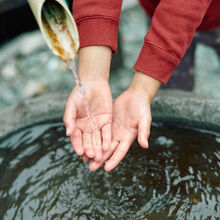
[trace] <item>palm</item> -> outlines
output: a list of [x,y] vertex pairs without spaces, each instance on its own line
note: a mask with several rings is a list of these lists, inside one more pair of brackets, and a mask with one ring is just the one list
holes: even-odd
[[141,118],[145,117],[146,113],[150,114],[150,109],[148,109],[146,105],[146,101],[142,98],[127,91],[120,96],[116,100],[114,104],[114,108],[113,121],[114,119],[113,128],[113,133],[114,139],[115,139],[121,142],[133,142],[136,137],[137,137],[138,131],[138,124],[141,119]]
[[[94,82],[92,83],[83,84],[86,92],[86,97],[84,98],[80,98],[79,95],[79,88],[75,88],[72,93],[73,93],[72,101],[75,103],[76,108],[77,112],[76,119],[76,126],[83,131],[87,132],[91,132],[95,130],[97,128],[98,130],[102,128],[105,124],[111,123],[112,117],[112,99],[109,86],[107,82],[105,81],[101,81],[99,82],[95,82],[96,85],[94,85]],[[96,120],[92,120],[93,117]],[[87,110],[86,112],[86,108],[88,108]]]
[[[138,136],[138,142],[142,147],[147,148],[148,146],[148,142],[147,140],[150,132],[151,116],[150,106],[149,102],[145,98],[140,95],[135,93],[136,92],[131,92],[127,90],[115,100],[114,105],[112,130],[113,134],[113,140],[111,150],[105,153],[103,158],[102,163],[111,156],[105,167],[106,170],[109,171],[115,168],[118,164],[124,157],[128,151],[134,139]],[[98,162],[92,162],[90,167],[93,171],[101,166],[101,162],[97,163]]]
[[[111,140],[111,135],[112,109],[112,98],[110,90],[109,83],[105,80],[98,80],[96,81],[91,81],[83,82],[83,86],[86,92],[86,97],[83,97],[83,91],[81,91],[79,87],[75,87],[72,91],[67,102],[65,115],[72,115],[72,124],[75,124],[74,132],[72,132],[71,137],[71,141],[77,154],[82,155],[84,154],[91,158],[95,157],[95,159],[100,160],[102,159],[102,149],[106,150],[109,148]],[[69,110],[71,113],[67,113]]]

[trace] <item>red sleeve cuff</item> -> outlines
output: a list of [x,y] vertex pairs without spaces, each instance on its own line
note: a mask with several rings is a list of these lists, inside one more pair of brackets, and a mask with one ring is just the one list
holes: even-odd
[[113,52],[114,53],[118,52],[117,51],[117,39],[118,27],[119,23],[117,21],[110,18],[88,18],[77,22],[77,24],[79,35],[80,43],[80,47],[91,46],[98,45],[102,45],[109,46]]
[[171,76],[174,69],[179,63],[180,59],[177,58],[171,55],[170,54],[159,47],[155,45],[148,41],[147,40],[144,44],[140,53],[137,61],[133,68],[137,70],[144,73],[156,79],[165,84],[166,84],[169,79]]

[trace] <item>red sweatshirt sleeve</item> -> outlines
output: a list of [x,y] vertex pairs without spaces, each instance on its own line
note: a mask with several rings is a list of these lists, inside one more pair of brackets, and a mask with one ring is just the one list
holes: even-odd
[[117,35],[118,31],[119,21],[121,10],[122,0],[74,0],[73,5],[73,15],[77,25],[79,33],[80,47],[90,46],[95,45],[105,45],[110,47],[114,53],[117,51]]
[[135,69],[153,77],[166,84],[174,69],[179,63],[180,59],[182,58],[189,46],[191,42],[194,35],[195,31],[200,24],[212,0],[161,0],[159,4],[156,9],[152,18],[152,24],[148,31],[147,35],[145,37],[143,46],[138,59],[134,67]]

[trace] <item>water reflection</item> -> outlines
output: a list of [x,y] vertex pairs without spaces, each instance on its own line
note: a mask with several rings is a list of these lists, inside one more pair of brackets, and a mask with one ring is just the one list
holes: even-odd
[[149,150],[142,150],[136,142],[123,162],[112,173],[106,173],[102,169],[94,173],[88,171],[87,166],[73,152],[68,138],[65,138],[65,131],[61,124],[55,123],[36,126],[24,130],[13,135],[0,143],[0,219],[97,219],[217,219],[220,215],[220,147],[218,141],[220,137],[217,133],[209,134],[197,131],[193,131],[160,125],[153,126]]

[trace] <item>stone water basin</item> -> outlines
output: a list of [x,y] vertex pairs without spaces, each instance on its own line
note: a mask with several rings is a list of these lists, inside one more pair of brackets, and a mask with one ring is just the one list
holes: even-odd
[[[147,151],[139,147],[137,142],[134,143],[126,157],[114,171],[107,173],[102,168],[96,172],[90,172],[80,158],[75,155],[67,137],[65,137],[65,130],[60,120],[52,120],[52,115],[59,117],[56,111],[50,114],[56,105],[56,99],[50,107],[42,107],[44,102],[42,98],[32,102],[33,109],[38,104],[38,113],[44,111],[49,113],[47,119],[43,118],[39,124],[35,117],[29,118],[30,124],[19,125],[18,115],[14,118],[14,122],[8,123],[8,129],[14,123],[16,130],[5,132],[0,141],[0,219],[122,219],[212,219],[219,219],[220,213],[220,131],[216,126],[203,128],[202,124],[193,126],[186,118],[177,124],[175,117],[178,111],[172,111],[174,120],[162,120],[163,110],[160,110],[160,117],[154,116],[150,140],[150,147]],[[30,107],[28,103],[23,106],[26,111],[22,119],[32,116],[36,116],[36,112],[29,113]],[[159,110],[156,99],[153,107],[155,114]],[[5,120],[10,113],[9,109],[7,113],[3,113]],[[19,114],[23,114],[22,106],[19,106]],[[61,112],[57,104],[57,110]]]

